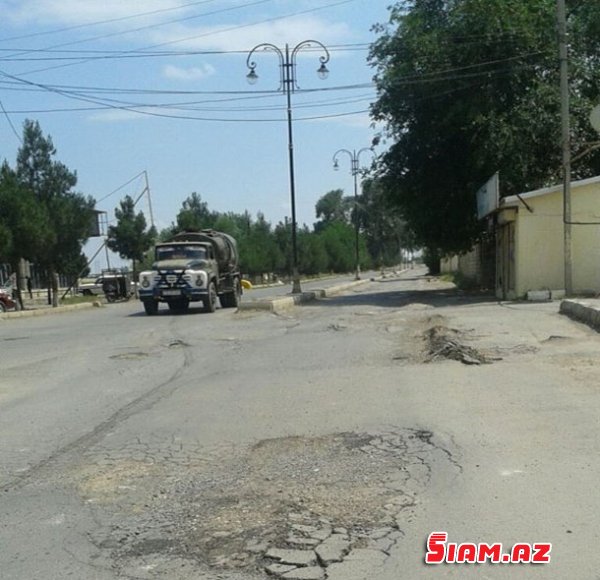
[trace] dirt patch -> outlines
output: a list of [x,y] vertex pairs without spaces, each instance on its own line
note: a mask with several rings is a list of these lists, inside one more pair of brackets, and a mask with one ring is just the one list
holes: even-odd
[[[438,314],[434,314],[411,321],[405,321],[401,329],[405,332],[408,325],[412,331],[412,339],[404,341],[394,353],[393,360],[400,361],[410,364],[423,364],[446,360],[454,360],[469,365],[489,364],[502,359],[496,349],[487,348],[484,352],[466,344],[474,338],[471,330],[460,330],[450,327],[445,317]],[[385,330],[392,335],[389,324]]]
[[492,359],[479,352],[475,348],[462,344],[460,340],[460,331],[442,326],[434,326],[426,331],[424,337],[426,344],[427,353],[425,362],[431,362],[442,359],[456,360],[468,365],[490,364],[499,358]]

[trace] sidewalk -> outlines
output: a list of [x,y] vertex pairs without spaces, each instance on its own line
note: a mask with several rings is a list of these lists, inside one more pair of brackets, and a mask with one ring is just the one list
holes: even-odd
[[[239,305],[239,311],[258,310],[265,310],[273,312],[282,312],[294,306],[341,293],[350,289],[370,282],[370,278],[358,280],[303,292],[297,295],[275,296],[260,298],[248,299],[249,293],[245,294],[245,298]],[[34,291],[34,298],[23,297],[25,309],[20,311],[12,311],[0,314],[0,320],[16,318],[39,316],[50,314],[55,314],[103,306],[103,298],[99,297],[95,301],[53,308],[48,304],[45,292],[36,296]],[[271,286],[279,288],[283,286],[278,284]]]
[[561,301],[559,312],[567,316],[572,319],[586,324],[596,331],[600,332],[600,299],[590,298],[583,299],[566,299]]
[[[47,290],[34,290],[32,299],[27,292],[22,292],[23,310],[12,310],[4,313],[0,313],[0,320],[4,320],[14,318],[18,318],[38,316],[49,314],[61,313],[102,306],[102,296],[94,301],[76,304],[58,306],[54,308],[48,303]],[[63,294],[66,289],[60,289],[59,298]]]
[[240,311],[256,310],[265,310],[277,313],[287,310],[296,305],[305,303],[319,299],[333,296],[358,286],[363,285],[371,281],[369,278],[359,280],[331,286],[326,288],[316,289],[305,291],[299,294],[292,295],[245,300],[240,303],[239,308]]

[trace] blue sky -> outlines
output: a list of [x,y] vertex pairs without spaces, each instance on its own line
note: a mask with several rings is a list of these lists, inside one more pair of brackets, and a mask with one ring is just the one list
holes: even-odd
[[[259,81],[253,86],[246,82],[248,52],[260,42],[292,47],[309,38],[322,42],[330,50],[329,77],[321,81],[316,74],[322,52],[311,50],[298,51],[296,77],[301,90],[293,95],[297,223],[314,223],[314,206],[320,195],[339,187],[352,194],[349,158],[340,157],[340,172],[332,170],[332,156],[338,148],[357,149],[370,145],[374,134],[367,111],[374,98],[373,71],[366,62],[369,44],[376,38],[371,25],[388,21],[387,0],[0,0],[0,104],[0,158],[14,165],[23,120],[38,119],[45,134],[50,134],[58,151],[57,158],[79,174],[77,189],[100,200],[97,207],[111,216],[122,195],[139,196],[145,185],[140,173],[147,170],[155,223],[159,229],[173,222],[183,200],[196,190],[214,211],[261,212],[274,224],[290,215],[287,126],[284,95],[279,89],[279,62],[275,53],[254,53]],[[138,206],[147,212],[147,203]]]

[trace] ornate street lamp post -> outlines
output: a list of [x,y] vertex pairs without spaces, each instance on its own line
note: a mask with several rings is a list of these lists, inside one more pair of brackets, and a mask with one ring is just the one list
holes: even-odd
[[355,230],[355,279],[360,280],[359,242],[359,224],[358,201],[358,185],[357,181],[360,170],[359,163],[360,155],[367,151],[374,155],[372,148],[366,148],[366,147],[356,151],[357,150],[350,151],[346,149],[341,149],[336,152],[333,157],[333,166],[335,170],[339,170],[339,164],[337,158],[339,154],[344,153],[350,157],[351,165],[351,171],[354,181],[354,208]]
[[246,64],[249,70],[246,78],[250,84],[256,83],[258,79],[256,72],[256,63],[250,59],[256,51],[269,51],[274,52],[278,55],[280,64],[280,89],[287,97],[287,117],[289,152],[289,169],[292,228],[292,252],[293,284],[292,293],[301,293],[300,281],[298,267],[297,230],[295,198],[294,152],[293,143],[291,94],[299,88],[295,79],[296,67],[296,58],[299,51],[306,48],[318,47],[325,55],[318,57],[321,64],[317,72],[318,76],[322,79],[326,78],[329,72],[326,65],[330,57],[329,52],[323,44],[315,40],[306,40],[299,43],[292,49],[286,44],[283,50],[270,43],[263,43],[254,47],[248,55]]

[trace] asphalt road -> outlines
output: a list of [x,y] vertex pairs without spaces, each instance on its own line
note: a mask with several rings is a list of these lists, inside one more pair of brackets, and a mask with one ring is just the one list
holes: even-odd
[[[0,321],[0,577],[8,579],[93,579],[138,578],[245,580],[273,577],[342,580],[391,580],[421,578],[598,578],[599,448],[599,335],[559,315],[557,303],[515,304],[462,295],[411,270],[399,277],[365,284],[349,294],[295,308],[285,315],[220,310],[210,316],[193,307],[189,314],[146,316],[135,302],[58,315]],[[550,564],[424,566],[425,542],[432,531],[447,531],[450,542],[552,543]]]

